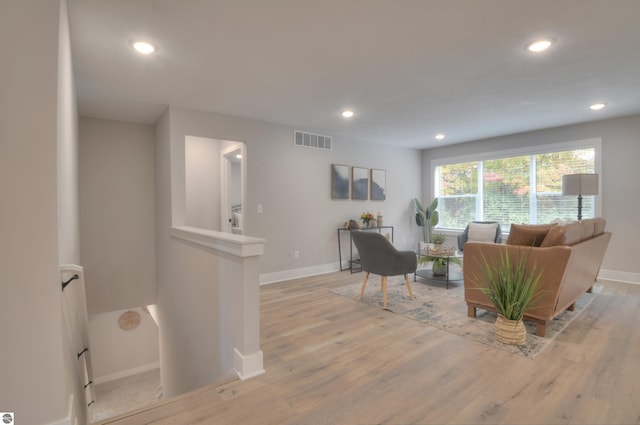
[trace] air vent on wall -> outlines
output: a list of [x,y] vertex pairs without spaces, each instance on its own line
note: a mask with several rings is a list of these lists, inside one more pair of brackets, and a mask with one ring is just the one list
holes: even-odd
[[296,130],[294,132],[294,143],[296,146],[300,146],[328,150],[332,150],[332,137],[304,132]]

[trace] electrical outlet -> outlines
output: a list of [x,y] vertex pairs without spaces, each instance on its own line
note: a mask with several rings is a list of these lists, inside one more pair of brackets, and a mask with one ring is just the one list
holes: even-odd
[[261,204],[257,204],[257,213],[262,213],[263,211],[263,205]]
[[300,258],[300,254],[298,250],[294,250],[294,259],[298,259]]

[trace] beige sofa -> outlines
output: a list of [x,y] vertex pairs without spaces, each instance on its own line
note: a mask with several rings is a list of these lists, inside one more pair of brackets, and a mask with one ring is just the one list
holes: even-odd
[[538,291],[543,291],[542,297],[536,305],[526,311],[524,319],[537,322],[536,334],[544,337],[547,324],[563,311],[574,308],[575,301],[586,291],[590,292],[598,274],[611,234],[605,231],[605,221],[602,217],[564,224],[536,225],[512,225],[509,237],[505,245],[499,244],[467,243],[464,248],[464,259],[463,266],[465,294],[469,317],[476,317],[476,309],[494,310],[493,306],[486,295],[477,289],[477,285],[482,285],[482,267],[483,255],[489,263],[500,258],[500,254],[508,250],[510,257],[529,254],[529,268],[536,264],[543,272]]

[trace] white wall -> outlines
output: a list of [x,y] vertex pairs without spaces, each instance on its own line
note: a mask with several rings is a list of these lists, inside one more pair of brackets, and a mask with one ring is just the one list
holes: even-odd
[[85,270],[89,315],[156,303],[154,239],[154,196],[153,129],[149,126],[81,117],[79,130],[80,144],[79,152],[80,196],[80,222],[83,266]]
[[489,139],[423,151],[422,160],[424,188],[423,197],[430,200],[432,186],[431,161],[435,159],[537,145],[597,138],[602,138],[602,166],[601,179],[602,215],[607,221],[607,229],[612,232],[612,238],[603,262],[602,269],[607,270],[609,277],[632,281],[640,282],[640,263],[636,259],[636,253],[640,251],[640,238],[638,238],[638,226],[637,213],[640,209],[640,198],[635,196],[638,192],[637,183],[640,179],[640,169],[637,164],[640,157],[640,114],[630,117],[597,121]]
[[[131,309],[93,315],[89,317],[89,328],[94,378],[96,384],[159,366],[159,342],[158,327],[148,312],[139,307]],[[128,311],[133,311],[139,313],[142,320],[137,328],[130,330],[124,330],[119,327],[119,316]]]
[[[67,415],[67,381],[62,342],[61,291],[58,268],[58,190],[57,185],[58,67],[59,6],[57,1],[5,0],[0,3],[0,94],[0,230],[2,242],[0,246],[0,299],[4,300],[0,313],[0,333],[4,342],[0,345],[0,403],[3,411],[15,411],[16,423],[35,424],[51,423]],[[64,132],[72,132],[68,126]]]
[[188,136],[185,139],[185,147],[186,225],[220,232],[220,140]]
[[[310,273],[320,270],[336,269],[338,260],[337,228],[349,219],[357,219],[363,211],[384,211],[386,224],[395,226],[395,243],[400,248],[412,249],[417,242],[419,232],[412,219],[412,199],[420,194],[422,186],[419,176],[421,164],[419,150],[372,144],[334,136],[334,150],[328,151],[297,147],[293,144],[293,128],[264,122],[181,108],[171,107],[171,136],[175,141],[187,135],[219,139],[244,141],[247,146],[247,205],[245,209],[245,234],[267,239],[266,251],[260,261],[260,273],[267,279],[283,275],[282,271],[290,271],[291,275]],[[332,200],[330,196],[330,166],[334,163],[386,170],[387,199],[383,201]],[[184,199],[172,205],[174,224],[185,224]],[[173,182],[177,189],[186,183],[178,179]],[[257,204],[263,204],[263,214],[257,214]],[[294,259],[293,251],[300,251],[300,259]],[[183,157],[185,152],[174,152]]]

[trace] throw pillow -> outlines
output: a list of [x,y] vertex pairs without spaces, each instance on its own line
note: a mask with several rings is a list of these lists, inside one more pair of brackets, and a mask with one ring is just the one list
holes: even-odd
[[498,224],[496,223],[473,223],[473,222],[469,224],[469,228],[467,242],[495,243],[495,241],[497,228]]
[[549,230],[558,225],[552,222],[552,224],[536,225],[516,224],[512,224],[506,244],[511,245],[518,245],[539,247],[542,243]]
[[582,226],[577,221],[573,221],[562,226],[557,226],[550,230],[545,237],[540,246],[544,248],[551,246],[564,245],[574,245],[582,240]]

